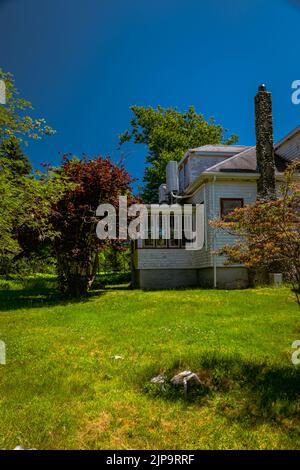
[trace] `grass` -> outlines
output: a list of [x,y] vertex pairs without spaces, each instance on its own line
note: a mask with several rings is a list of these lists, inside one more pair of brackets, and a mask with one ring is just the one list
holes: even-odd
[[[300,311],[288,288],[273,289],[265,288],[239,291],[188,290],[145,292],[109,287],[99,289],[88,299],[76,302],[64,301],[56,297],[53,277],[0,282],[0,339],[6,342],[8,364],[0,366],[0,448],[10,449],[19,444],[24,447],[46,449],[300,449],[300,368],[291,364],[292,342],[300,337]],[[181,388],[175,389],[168,384],[165,391],[150,383],[151,377],[163,372],[170,378],[176,373],[187,368],[197,372],[205,385],[200,387],[191,386],[186,400]],[[125,360],[113,360],[113,355],[123,355]]]

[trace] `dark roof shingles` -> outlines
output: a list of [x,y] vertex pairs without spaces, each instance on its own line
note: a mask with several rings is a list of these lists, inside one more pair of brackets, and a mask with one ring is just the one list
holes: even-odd
[[[204,172],[234,172],[257,173],[257,167],[256,148],[252,147],[209,168]],[[276,172],[280,173],[284,172],[288,164],[286,160],[275,153],[275,160]]]

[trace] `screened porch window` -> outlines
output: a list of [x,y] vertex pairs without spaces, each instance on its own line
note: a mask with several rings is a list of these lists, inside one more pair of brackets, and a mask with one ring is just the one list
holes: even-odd
[[175,238],[174,233],[175,228],[174,225],[174,216],[172,213],[170,216],[170,239],[164,239],[163,237],[164,233],[164,229],[162,223],[162,215],[159,216],[159,239],[151,239],[151,217],[149,214],[148,221],[148,239],[143,240],[143,248],[151,248],[155,247],[160,248],[179,248],[184,246],[184,240],[182,240]]

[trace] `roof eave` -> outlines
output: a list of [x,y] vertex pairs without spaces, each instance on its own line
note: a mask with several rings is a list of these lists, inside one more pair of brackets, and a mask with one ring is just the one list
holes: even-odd
[[[203,172],[187,189],[183,194],[185,196],[195,192],[196,189],[204,183],[213,179],[214,178],[221,180],[232,179],[237,179],[257,181],[261,175],[258,173],[238,172]],[[283,181],[284,177],[284,173],[279,173],[277,172],[275,176],[277,181]],[[299,178],[295,177],[295,180]]]
[[187,189],[183,194],[184,196],[188,195],[193,192],[201,185],[205,182],[211,180],[215,177],[222,180],[230,178],[239,179],[245,180],[246,179],[257,180],[261,174],[257,173],[253,173],[241,172],[240,173],[234,172],[203,172],[196,179]]
[[185,154],[181,160],[179,161],[178,166],[180,166],[187,158],[189,156],[192,154],[194,155],[205,156],[209,156],[214,157],[212,156],[227,157],[233,157],[239,155],[252,147],[246,145],[244,150],[234,151],[211,151],[213,150],[206,151],[194,149],[189,149]]
[[221,178],[221,179],[225,179],[228,177],[233,178],[231,177],[244,179],[246,178],[255,179],[259,178],[260,174],[257,172],[237,171],[232,172],[228,171],[216,171],[218,172],[211,171],[210,171],[203,172],[203,175],[216,176],[217,176]]
[[184,155],[180,161],[179,160],[178,167],[179,167],[190,154],[190,150],[188,150]]

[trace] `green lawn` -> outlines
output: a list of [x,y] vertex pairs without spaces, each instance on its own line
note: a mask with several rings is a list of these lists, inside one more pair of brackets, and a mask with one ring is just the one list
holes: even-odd
[[[62,302],[41,282],[35,286],[29,282],[22,289],[18,281],[6,283],[2,280],[0,295],[0,339],[7,343],[7,365],[0,365],[0,448],[13,448],[17,445],[42,449],[65,449],[69,448],[92,449],[265,449],[300,448],[300,368],[291,364],[292,342],[300,337],[300,310],[288,288],[276,289],[267,288],[239,291],[189,290],[146,292],[115,288],[99,290],[85,302]],[[181,389],[176,390],[168,386],[164,393],[149,381],[152,377],[164,371],[168,377],[187,368],[197,372],[205,384],[202,388],[191,387],[187,401]],[[112,360],[112,355],[124,355],[124,360]]]

